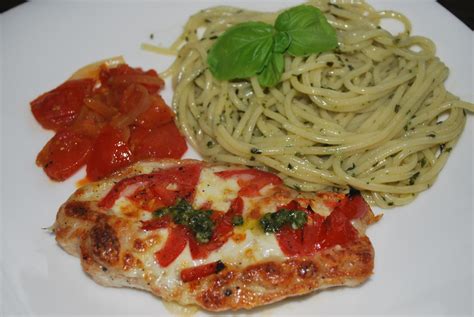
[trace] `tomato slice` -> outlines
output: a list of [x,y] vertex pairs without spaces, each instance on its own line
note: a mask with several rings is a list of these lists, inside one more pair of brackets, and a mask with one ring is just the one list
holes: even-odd
[[64,130],[59,132],[46,144],[38,155],[36,161],[37,165],[42,167],[46,173],[52,180],[59,181],[65,180],[72,175],[85,164],[91,151],[93,142],[87,137],[70,130]]
[[350,218],[349,220],[340,209],[335,209],[325,220],[323,225],[324,225],[326,232],[324,240],[322,242],[322,247],[327,248],[338,244],[343,245],[355,239],[358,235],[357,231],[350,222]]
[[[121,196],[123,192],[131,192],[127,195],[139,204],[148,205],[147,201],[155,199],[158,203],[152,208],[146,208],[149,210],[153,210],[157,208],[169,206],[175,204],[177,198],[183,198],[189,201],[193,199],[195,188],[199,179],[202,166],[199,162],[196,164],[188,164],[181,166],[160,170],[154,173],[140,175],[124,179],[116,184],[99,203],[99,206],[105,208],[111,208],[117,199]],[[174,184],[173,188],[168,187],[170,184]]]
[[[368,205],[360,195],[350,196],[346,196],[336,206],[328,217],[324,218],[318,214],[308,210],[304,210],[308,215],[308,221],[303,228],[296,230],[287,225],[282,228],[276,235],[277,240],[283,253],[288,256],[305,255],[311,255],[320,250],[337,245],[343,245],[357,238],[358,233],[351,223],[351,219],[356,219],[364,216],[369,209]],[[282,208],[291,209],[297,209],[302,210],[297,203],[294,201]]]
[[183,282],[190,282],[210,275],[218,273],[224,269],[225,265],[219,260],[214,262],[194,267],[188,268],[182,270],[180,275]]
[[259,191],[264,187],[270,184],[279,185],[283,183],[281,179],[276,175],[272,173],[262,171],[255,169],[245,169],[241,170],[229,170],[218,172],[215,174],[225,179],[229,178],[236,177],[238,183],[241,188],[239,191],[240,196],[250,197],[259,195]]
[[161,267],[166,267],[169,265],[179,256],[186,246],[188,233],[187,229],[184,226],[178,225],[173,227],[169,230],[169,234],[165,243],[164,247],[155,253],[155,258]]
[[132,161],[132,154],[127,144],[124,139],[124,137],[120,131],[110,126],[105,126],[95,141],[91,155],[87,163],[87,177],[93,181],[101,179],[122,168],[129,165]]
[[182,136],[173,121],[152,129],[138,128],[133,131],[131,135],[131,144],[133,151],[136,160],[150,159],[173,158],[177,159],[181,158],[187,150],[186,142],[183,136]]
[[367,203],[360,194],[352,196],[347,196],[337,208],[342,210],[345,216],[349,219],[355,219],[362,218],[371,209]]
[[71,80],[66,82],[54,89],[41,95],[30,103],[33,115],[43,128],[58,131],[71,125],[78,115],[83,104],[84,98],[90,95],[95,84],[95,81],[91,79],[82,79],[80,80]]
[[174,117],[174,115],[170,108],[166,104],[162,97],[158,95],[151,96],[152,100],[152,105],[148,109],[138,117],[136,121],[137,125],[145,128],[149,129],[168,123],[172,121]]
[[157,218],[146,221],[141,221],[142,225],[141,229],[146,231],[150,231],[165,228],[167,228],[171,222],[171,218],[168,216],[165,216]]

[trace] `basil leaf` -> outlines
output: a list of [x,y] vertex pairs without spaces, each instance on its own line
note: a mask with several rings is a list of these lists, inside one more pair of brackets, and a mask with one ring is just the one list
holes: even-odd
[[277,53],[284,53],[287,49],[289,47],[291,40],[290,36],[285,32],[278,32],[275,34],[274,41],[274,46],[273,51]]
[[257,78],[260,84],[264,87],[271,87],[275,85],[279,82],[284,69],[284,58],[282,53],[273,53],[269,62],[263,70],[258,76]]
[[285,32],[291,37],[291,42],[288,48],[288,54],[295,56],[304,56],[333,49],[337,46],[337,38],[335,30],[328,22],[323,13],[318,9],[312,6],[305,5],[301,5],[285,11],[278,16],[275,23],[275,28],[280,32]]
[[263,70],[267,64],[272,53],[274,28],[270,25],[262,22],[245,22],[232,27],[221,35],[211,48],[208,57],[208,62],[209,68],[214,77],[220,80],[228,80],[240,78],[247,78],[255,75]]

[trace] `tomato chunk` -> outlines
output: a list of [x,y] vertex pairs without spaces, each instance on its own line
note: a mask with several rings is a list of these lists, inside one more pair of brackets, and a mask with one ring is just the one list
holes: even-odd
[[87,163],[87,174],[88,178],[95,181],[101,179],[122,168],[129,165],[132,161],[132,154],[120,130],[118,130],[110,126],[106,126],[101,132],[95,141],[91,155]]
[[146,221],[141,221],[142,225],[141,229],[146,231],[150,231],[165,228],[167,228],[171,222],[171,221],[170,217],[166,216],[158,218],[157,218]]
[[187,229],[182,226],[178,225],[169,229],[169,234],[165,243],[164,247],[155,253],[155,258],[161,267],[166,267],[169,265],[179,256],[186,246],[188,233]]
[[275,174],[262,171],[255,169],[245,169],[241,170],[232,170],[222,171],[215,174],[225,179],[233,177],[236,177],[238,183],[241,188],[239,191],[240,196],[250,197],[259,195],[259,191],[264,187],[270,184],[279,185],[283,183],[281,179]]
[[84,102],[84,98],[90,95],[95,84],[95,81],[91,79],[82,79],[80,80],[71,80],[66,82],[54,89],[41,95],[30,103],[32,112],[36,120],[40,123],[43,128],[58,131],[71,125],[78,115]]
[[158,95],[152,97],[152,105],[143,113],[137,118],[136,122],[139,126],[150,129],[168,123],[172,121],[174,117],[174,115],[170,108],[166,104],[162,97]]
[[224,269],[225,265],[219,260],[208,264],[201,265],[196,267],[188,268],[182,270],[180,275],[183,282],[190,282],[210,275],[218,273]]
[[131,134],[131,143],[136,160],[166,158],[173,158],[177,159],[182,157],[182,156],[187,150],[186,142],[173,122],[168,123],[151,129],[138,128]]
[[[308,216],[308,221],[302,228],[294,230],[288,225],[284,226],[280,231],[276,233],[276,238],[283,253],[288,256],[305,255],[311,255],[322,249],[329,248],[336,245],[343,245],[356,239],[358,235],[357,230],[351,225],[351,220],[362,217],[370,208],[360,195],[350,196],[346,196],[336,206],[328,217],[325,218],[314,212],[309,210],[305,210]],[[283,208],[288,209],[300,209],[302,208],[293,201]]]
[[59,181],[65,180],[72,175],[86,163],[92,148],[92,141],[87,137],[70,130],[64,130],[59,132],[46,144],[38,155],[36,162],[38,166],[42,167],[46,173],[52,180]]

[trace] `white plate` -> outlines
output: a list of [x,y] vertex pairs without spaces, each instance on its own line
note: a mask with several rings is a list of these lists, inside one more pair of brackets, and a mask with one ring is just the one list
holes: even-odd
[[[188,0],[141,2],[131,0],[118,2],[64,1],[36,1],[24,4],[2,15],[2,156],[2,240],[2,310],[7,315],[25,314],[30,315],[111,315],[122,314],[162,316],[169,313],[160,300],[147,293],[130,289],[105,288],[96,284],[82,272],[78,259],[67,254],[58,247],[53,237],[40,228],[52,225],[58,207],[75,190],[75,182],[85,175],[83,170],[65,183],[52,183],[34,163],[36,154],[53,134],[41,128],[30,113],[29,102],[38,95],[59,85],[76,69],[91,62],[120,54],[124,55],[129,64],[163,71],[173,59],[140,51],[140,44],[149,40],[149,34],[154,33],[153,43],[169,45],[180,32],[188,16],[203,8],[223,3],[230,3],[248,8],[271,10],[300,3],[296,1],[277,2],[239,1],[228,0],[199,2]],[[434,186],[408,206],[387,211],[383,219],[367,231],[376,249],[375,274],[366,284],[355,288],[339,288],[286,301],[248,313],[267,316],[316,314],[472,314],[472,254],[473,140],[472,117],[467,128]],[[376,8],[395,9],[405,13],[412,20],[414,33],[430,37],[437,43],[438,54],[452,70],[447,84],[449,90],[465,99],[473,101],[473,35],[469,29],[434,1],[372,1]],[[172,92],[169,84],[164,95],[169,102]],[[192,151],[186,156],[196,156]]]

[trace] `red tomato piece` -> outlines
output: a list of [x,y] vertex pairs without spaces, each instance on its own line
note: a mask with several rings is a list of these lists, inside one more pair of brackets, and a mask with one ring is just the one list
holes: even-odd
[[296,230],[291,228],[291,226],[285,225],[276,233],[276,237],[280,247],[283,253],[288,256],[293,256],[298,255],[303,253],[303,246],[302,242],[303,238],[303,229],[298,229]]
[[[151,174],[140,175],[124,179],[115,185],[99,203],[99,206],[105,208],[111,208],[116,200],[121,196],[124,191],[130,191],[131,186],[135,187],[130,195],[137,202],[155,199],[167,202],[159,207],[166,207],[174,204],[177,198],[183,198],[190,201],[193,199],[194,191],[200,176],[202,165],[198,163],[196,164],[189,164],[177,167],[161,170]],[[172,190],[168,190],[168,184],[174,184],[177,186]],[[143,188],[148,190],[143,192]],[[155,208],[150,208],[147,210],[152,210]],[[163,194],[166,198],[162,198]]]
[[150,130],[142,128],[138,128],[133,131],[131,135],[131,142],[134,155],[136,160],[150,159],[173,158],[178,159],[182,157],[187,149],[186,141],[179,131],[173,121]]
[[30,103],[33,115],[43,128],[58,131],[71,125],[78,115],[83,105],[84,98],[90,95],[95,84],[95,81],[91,79],[82,79],[80,80],[73,80],[67,81],[58,87],[41,95]]
[[352,196],[347,196],[337,208],[342,210],[345,216],[349,219],[357,219],[362,217],[371,209],[367,203],[360,194]]
[[129,165],[132,161],[132,154],[127,144],[124,139],[124,137],[120,131],[110,126],[106,126],[101,132],[94,143],[93,149],[87,164],[87,174],[88,178],[95,181],[103,178],[120,169]]
[[187,229],[180,225],[178,225],[173,227],[169,230],[169,234],[163,248],[155,253],[155,258],[161,267],[166,267],[170,264],[179,256],[186,246],[188,233]]
[[262,171],[255,169],[246,169],[242,170],[229,170],[218,172],[215,174],[225,179],[233,177],[236,177],[238,183],[241,188],[239,191],[239,196],[250,197],[259,195],[259,191],[264,187],[270,184],[279,185],[283,183],[281,179],[276,175],[272,173]]
[[150,94],[155,93],[161,89],[164,85],[164,81],[159,77],[156,71],[152,70],[144,71],[140,68],[132,68],[126,64],[122,64],[115,67],[109,69],[105,67],[101,70],[100,75],[101,82],[106,85],[116,86],[122,89],[122,90],[132,83],[141,84],[145,86]]
[[151,96],[152,100],[152,105],[143,113],[138,117],[136,121],[137,125],[149,129],[171,122],[175,116],[171,110],[166,104],[162,97],[158,95],[155,96]]
[[166,216],[162,216],[164,217],[161,217],[146,221],[141,221],[142,225],[141,229],[146,231],[150,231],[158,229],[167,228],[171,222],[171,221],[170,217]]
[[356,229],[352,225],[349,220],[344,214],[341,210],[336,208],[325,220],[323,224],[326,232],[324,240],[322,242],[322,247],[327,248],[338,244],[343,245],[353,240],[357,237],[358,233]]
[[302,246],[301,255],[311,255],[322,248],[322,241],[324,238],[326,233],[325,231],[325,227],[323,226],[324,218],[317,213],[311,212],[308,216],[308,222],[303,228]]
[[36,161],[37,165],[42,167],[46,173],[52,180],[59,181],[65,180],[72,175],[85,164],[92,149],[92,141],[88,138],[73,131],[69,130],[64,130],[59,132],[46,144],[38,155]]
[[183,282],[190,282],[210,275],[215,274],[223,270],[226,266],[220,261],[216,261],[211,263],[202,265],[196,267],[188,268],[182,270],[180,275]]

